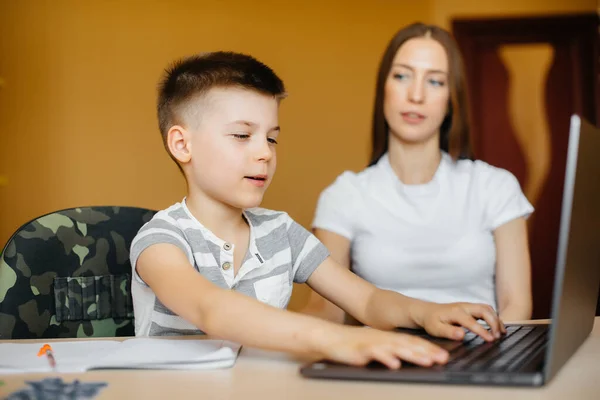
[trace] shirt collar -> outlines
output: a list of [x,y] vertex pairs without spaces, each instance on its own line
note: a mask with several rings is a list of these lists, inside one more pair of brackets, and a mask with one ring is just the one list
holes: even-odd
[[398,177],[392,167],[389,158],[389,153],[387,152],[383,155],[377,163],[376,168],[384,174],[389,182],[390,180],[394,187],[399,193],[411,196],[431,195],[439,192],[442,181],[441,177],[444,175],[448,165],[452,160],[448,153],[441,151],[441,156],[439,165],[431,181],[423,184],[411,185],[404,184]]

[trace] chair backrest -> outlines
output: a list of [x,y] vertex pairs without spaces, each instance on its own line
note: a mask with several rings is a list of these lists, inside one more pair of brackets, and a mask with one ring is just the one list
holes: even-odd
[[133,313],[130,284],[131,280],[131,267],[129,259],[129,250],[132,240],[144,223],[151,219],[155,211],[142,208],[100,206],[75,208],[53,212],[30,221],[17,230],[9,240],[0,256],[0,339],[130,336],[134,334]]

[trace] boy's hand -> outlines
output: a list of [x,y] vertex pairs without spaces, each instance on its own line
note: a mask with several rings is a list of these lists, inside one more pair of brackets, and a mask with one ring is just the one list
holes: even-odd
[[[462,340],[465,334],[464,330],[459,327],[461,326],[480,336],[487,341],[492,341],[500,337],[501,333],[507,333],[503,323],[491,306],[483,304],[467,303],[452,303],[448,304],[426,303],[420,311],[420,316],[414,320],[421,326],[431,335],[457,340]],[[491,329],[491,332],[475,320],[480,319],[485,320]]]
[[342,326],[333,333],[327,331],[321,352],[325,359],[350,365],[363,366],[372,361],[377,361],[392,369],[398,369],[401,365],[401,359],[418,365],[427,367],[435,363],[444,364],[448,361],[448,352],[424,339],[409,335],[363,327],[354,327]]

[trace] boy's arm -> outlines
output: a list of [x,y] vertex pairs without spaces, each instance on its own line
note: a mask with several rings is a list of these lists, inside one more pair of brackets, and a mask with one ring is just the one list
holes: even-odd
[[[136,264],[136,269],[141,278],[150,286],[162,303],[176,314],[198,327],[209,334],[248,345],[293,352],[312,351],[320,350],[315,345],[319,331],[326,328],[326,324],[317,324],[307,318],[293,316],[233,291],[220,288],[213,284],[193,269],[183,252],[175,246],[168,244],[157,244],[149,247],[141,253]],[[299,329],[302,324],[304,329]]]
[[[350,258],[350,240],[338,234],[322,229],[314,229],[314,236],[329,250],[330,257],[341,266],[349,270],[351,261]],[[333,322],[344,323],[345,319],[345,312],[337,306],[323,297],[314,290],[310,290],[307,303],[300,311],[300,312],[322,318]],[[347,323],[354,321],[345,321]]]
[[422,365],[430,365],[434,362],[446,362],[448,354],[425,340],[404,335],[370,329],[347,327],[312,317],[278,309],[231,290],[219,288],[203,277],[192,267],[184,253],[174,245],[162,243],[153,245],[143,251],[136,262],[136,269],[139,275],[151,288],[162,303],[176,314],[197,326],[208,334],[247,345],[265,349],[312,355],[350,364],[363,365],[372,360],[377,360],[392,368],[398,368],[400,358]]
[[[504,331],[503,325],[491,307],[487,305],[466,303],[439,304],[422,301],[408,297],[392,291],[379,289],[342,266],[329,257],[312,273],[307,282],[315,291],[347,312],[364,324],[375,328],[388,330],[398,327],[423,327],[432,335],[454,339],[461,339],[464,335],[464,331],[455,325],[462,326],[490,341]],[[494,335],[491,334],[478,323],[475,318],[482,318],[489,324]]]

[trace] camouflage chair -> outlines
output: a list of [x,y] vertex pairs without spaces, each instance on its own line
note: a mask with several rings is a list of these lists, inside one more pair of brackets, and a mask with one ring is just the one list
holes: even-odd
[[132,301],[130,292],[131,274],[129,251],[131,241],[143,224],[151,219],[155,212],[147,209],[124,207],[87,207],[62,210],[32,220],[17,230],[9,240],[0,256],[0,339],[52,338],[67,337],[102,337],[134,335]]

